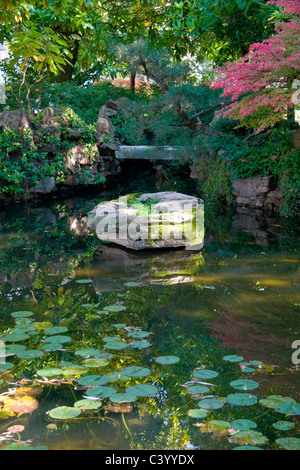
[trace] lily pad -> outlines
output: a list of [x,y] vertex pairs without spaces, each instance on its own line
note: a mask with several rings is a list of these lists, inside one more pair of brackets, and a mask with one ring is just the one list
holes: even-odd
[[256,381],[244,379],[242,380],[238,380],[230,382],[230,386],[238,390],[253,390],[258,388],[259,386],[259,385]]
[[287,431],[291,430],[295,427],[295,423],[294,423],[287,421],[279,421],[275,423],[274,422],[273,427],[276,429],[282,431]]
[[286,450],[300,450],[300,439],[298,438],[291,437],[289,438],[281,438],[276,440],[275,442],[282,448]]
[[241,441],[253,446],[260,445],[264,445],[268,443],[269,442],[268,438],[261,433],[257,431],[247,430],[249,431],[243,431],[239,432],[233,436],[232,435],[232,439],[236,442],[237,442]]
[[223,360],[228,362],[235,363],[244,361],[244,358],[240,356],[234,355],[228,355],[223,357]]
[[12,316],[15,318],[27,318],[32,316],[35,314],[31,311],[15,311],[17,312],[12,312],[11,315]]
[[188,416],[198,419],[202,419],[208,416],[209,412],[208,410],[204,409],[200,408],[202,409],[192,409],[188,411]]
[[250,420],[244,419],[238,419],[236,420],[235,420],[230,423],[230,427],[236,430],[237,431],[248,431],[248,430],[257,428],[257,424],[254,422]]
[[11,369],[15,366],[11,363],[7,362],[3,363],[0,363],[0,373]]
[[41,369],[37,371],[37,375],[43,377],[49,378],[50,377],[55,377],[61,375],[63,375],[63,371],[62,369],[54,368],[44,368],[46,369]]
[[156,362],[163,365],[170,365],[178,363],[180,360],[180,358],[176,356],[160,356],[155,358],[155,362]]
[[146,397],[154,395],[158,393],[158,388],[150,384],[138,384],[140,385],[135,385],[127,388],[126,391],[126,393],[132,393],[139,397]]
[[90,376],[85,376],[79,379],[78,382],[79,385],[88,386],[94,386],[94,387],[103,385],[107,384],[109,380],[105,377],[102,377],[98,375],[88,375]]
[[286,415],[292,415],[299,416],[300,414],[300,403],[291,403],[288,402],[284,403],[280,403],[275,409],[275,411]]
[[127,309],[128,308],[122,305],[111,305],[103,308],[104,311],[113,313],[117,313],[123,311]]
[[206,380],[208,379],[212,379],[218,377],[219,374],[215,371],[207,369],[200,369],[195,371],[194,371],[192,375],[197,378]]
[[147,341],[135,341],[131,343],[131,347],[139,349],[145,349],[151,346],[151,344]]
[[221,401],[217,399],[213,398],[204,398],[204,399],[199,401],[198,404],[199,407],[202,408],[209,410],[219,409],[223,407],[224,405],[225,404]]
[[88,367],[89,368],[98,368],[107,366],[109,363],[109,362],[106,358],[100,357],[98,358],[92,358],[84,360],[84,365]]
[[263,450],[262,448],[254,446],[238,446],[233,449],[234,451],[239,450],[243,451],[244,450],[248,451],[248,450],[252,451],[251,450],[255,451],[258,450]]
[[88,390],[87,389],[86,396],[87,396],[103,398],[110,398],[111,396],[112,395],[117,393],[115,388],[107,386],[97,386],[99,387],[92,388]]
[[87,349],[82,349],[75,351],[75,355],[86,358],[95,356],[99,354],[99,350],[91,348],[85,348]]
[[193,385],[189,387],[186,390],[190,393],[198,395],[199,394],[209,393],[210,391],[208,387],[201,385]]
[[258,400],[256,396],[244,393],[240,393],[235,394],[232,394],[227,397],[227,403],[228,403],[234,406],[250,406],[255,404],[259,401]]
[[137,400],[137,396],[135,394],[126,392],[124,393],[117,393],[110,396],[110,400],[115,403],[131,403],[136,401]]
[[78,408],[82,410],[94,410],[98,409],[102,407],[102,403],[100,401],[85,399],[84,399],[77,401],[74,405],[75,408]]
[[55,351],[59,350],[63,348],[63,345],[59,343],[46,343],[40,347],[41,350],[46,351]]
[[26,340],[30,337],[28,335],[21,333],[10,333],[12,334],[8,334],[4,337],[0,338],[1,341],[6,342],[17,342]]
[[258,402],[262,405],[268,408],[274,409],[278,407],[278,405],[285,403],[291,404],[295,404],[297,402],[292,398],[288,397],[284,397],[280,395],[271,395],[266,398],[267,399],[262,399]]
[[69,330],[65,327],[59,326],[55,327],[50,327],[45,329],[45,333],[48,335],[56,335],[67,332]]
[[134,378],[142,377],[150,375],[151,371],[150,369],[137,366],[129,366],[120,371],[120,372],[122,376],[131,377],[136,377]]
[[53,335],[55,336],[50,336],[44,340],[49,343],[58,343],[62,344],[67,343],[72,341],[72,339],[70,336],[58,335]]
[[73,419],[78,417],[81,413],[81,410],[78,408],[69,407],[65,406],[61,406],[63,407],[58,407],[53,409],[49,411],[49,416],[54,419],[65,420]]
[[27,350],[25,351],[21,351],[17,353],[17,357],[21,359],[28,359],[28,360],[41,357],[44,355],[44,352],[39,350]]
[[92,280],[90,279],[79,279],[75,281],[76,283],[81,284],[87,284],[92,283]]
[[133,338],[139,338],[139,339],[143,338],[147,338],[150,334],[149,332],[143,331],[132,331],[134,332],[129,332],[128,335],[129,336]]
[[109,341],[104,345],[104,349],[117,350],[122,350],[127,348],[130,346],[129,344],[122,341]]

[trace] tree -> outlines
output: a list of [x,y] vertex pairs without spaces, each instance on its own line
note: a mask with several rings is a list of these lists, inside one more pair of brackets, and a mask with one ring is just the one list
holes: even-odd
[[286,117],[289,110],[293,110],[295,105],[295,84],[300,75],[300,0],[290,1],[279,0],[270,2],[282,8],[277,16],[276,31],[273,37],[260,43],[252,44],[249,53],[241,59],[217,69],[217,78],[211,82],[211,88],[223,88],[225,96],[231,96],[233,101],[227,108],[223,109],[223,116],[242,121],[242,125],[255,128],[257,133],[269,127]]

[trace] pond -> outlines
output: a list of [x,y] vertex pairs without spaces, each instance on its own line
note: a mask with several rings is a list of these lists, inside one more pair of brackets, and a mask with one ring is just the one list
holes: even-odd
[[299,310],[299,228],[295,219],[281,219],[252,210],[226,210],[211,206],[206,206],[205,245],[200,254],[183,251],[132,252],[102,244],[86,228],[87,214],[99,200],[74,198],[42,205],[34,204],[6,208],[0,214],[0,449],[163,450],[222,450],[239,448],[282,449],[299,449],[300,388],[297,343],[300,339]]

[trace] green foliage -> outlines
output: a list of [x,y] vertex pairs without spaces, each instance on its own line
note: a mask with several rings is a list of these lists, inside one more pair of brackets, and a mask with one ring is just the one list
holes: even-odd
[[[39,180],[44,179],[48,177],[55,176],[58,182],[63,181],[67,173],[65,166],[63,153],[56,151],[53,160],[48,159],[47,154],[41,154],[38,150],[29,131],[25,132],[21,135],[10,129],[5,132],[0,132],[0,193],[18,194],[24,192],[23,185],[25,178],[30,186],[35,186]],[[65,149],[65,144],[55,141],[56,144],[61,143],[61,150]]]

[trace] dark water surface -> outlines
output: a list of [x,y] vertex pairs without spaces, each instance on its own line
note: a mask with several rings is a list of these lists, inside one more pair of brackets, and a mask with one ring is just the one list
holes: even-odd
[[[280,219],[249,210],[225,211],[215,207],[206,207],[206,235],[204,249],[200,254],[182,251],[131,252],[100,244],[85,228],[87,214],[96,201],[76,198],[47,204],[10,207],[0,213],[0,330],[2,345],[0,368],[0,447],[45,446],[49,449],[229,449],[249,444],[265,449],[280,448],[282,438],[299,438],[299,407],[281,412],[259,401],[273,395],[285,397],[290,406],[300,401],[299,366],[292,359],[294,342],[300,339],[299,225],[296,220]],[[75,403],[93,395],[96,409],[84,410],[74,419],[55,419],[54,409],[67,406],[72,411]],[[100,391],[82,384],[82,378],[89,375],[104,377],[102,386],[115,388],[112,400],[96,394]],[[133,396],[128,390],[123,400],[119,393],[136,384],[155,385],[152,396]],[[190,410],[201,409],[204,397],[215,397],[218,409],[209,410],[205,418],[194,418]],[[245,406],[231,405],[229,395],[242,392],[254,397],[255,403]],[[255,425],[247,435],[233,424],[236,419],[252,420]],[[230,383],[239,379],[255,381],[255,388],[248,390],[235,389]],[[211,378],[196,378],[199,369],[205,368],[219,374]],[[294,428],[286,431],[272,426],[279,421],[291,422]],[[161,364],[154,359],[161,356],[176,357],[174,364]],[[186,390],[193,384],[208,388],[196,393]],[[224,360],[227,355],[243,357],[237,363]],[[125,375],[124,369],[131,366],[140,367],[133,374]],[[37,357],[23,356],[24,351],[39,351]],[[56,335],[46,328],[64,327]],[[299,441],[291,440],[282,445],[299,445]],[[7,431],[13,426],[23,426],[18,431]],[[44,374],[43,369],[58,369]],[[277,405],[284,399],[276,397]]]

